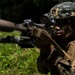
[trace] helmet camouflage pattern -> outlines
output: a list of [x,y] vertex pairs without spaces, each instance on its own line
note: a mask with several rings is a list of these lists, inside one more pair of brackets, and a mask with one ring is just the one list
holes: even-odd
[[54,17],[56,19],[62,19],[66,18],[73,17],[75,16],[75,2],[64,2],[60,3],[56,5],[52,8],[51,9],[49,13],[49,17]]

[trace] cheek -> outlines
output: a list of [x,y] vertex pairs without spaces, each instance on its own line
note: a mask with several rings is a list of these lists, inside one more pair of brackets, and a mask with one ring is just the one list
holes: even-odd
[[68,33],[69,28],[70,27],[66,25],[66,26],[63,27],[63,33],[66,34]]

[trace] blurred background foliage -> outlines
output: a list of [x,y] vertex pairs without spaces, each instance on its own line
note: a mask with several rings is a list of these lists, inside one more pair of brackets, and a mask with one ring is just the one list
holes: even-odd
[[[15,44],[9,44],[5,43],[5,44],[0,43],[0,75],[43,75],[45,74],[40,74],[37,69],[37,65],[36,62],[40,52],[39,51],[37,48],[27,49],[22,48]],[[60,0],[0,0],[0,18],[2,19],[9,20],[16,23],[20,23],[24,21],[22,20],[29,18],[35,21],[35,22],[39,22],[40,17],[45,13],[49,12],[50,8],[52,7],[56,4],[60,2]],[[0,36],[5,36],[10,35],[10,36],[14,35],[15,36],[19,36],[20,34],[19,32],[15,32],[15,31],[11,33],[0,32]],[[61,2],[65,1],[69,1],[67,0],[61,0]],[[51,75],[49,74],[51,73],[47,74],[45,75]],[[75,1],[75,0],[71,0],[71,1]]]
[[18,22],[23,22],[24,19],[30,18],[37,22],[39,22],[39,20],[40,16],[44,14],[45,13],[49,12],[50,8],[56,4],[60,2],[67,1],[75,1],[75,0],[0,0],[0,18],[9,20],[15,22],[20,23]]

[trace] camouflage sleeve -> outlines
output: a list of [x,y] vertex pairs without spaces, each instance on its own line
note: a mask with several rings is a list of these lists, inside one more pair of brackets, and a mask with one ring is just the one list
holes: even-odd
[[[60,73],[60,75],[75,75],[75,71],[71,71],[72,69],[71,70],[71,65],[69,59],[65,56],[64,55],[64,59],[60,60],[58,64],[57,65],[58,69]],[[69,42],[66,48],[67,52],[71,57],[75,58],[75,41],[70,41],[72,42]]]
[[[75,40],[70,42],[69,42],[67,46],[67,53],[74,58],[75,58]],[[65,59],[68,59],[66,57],[65,55]]]

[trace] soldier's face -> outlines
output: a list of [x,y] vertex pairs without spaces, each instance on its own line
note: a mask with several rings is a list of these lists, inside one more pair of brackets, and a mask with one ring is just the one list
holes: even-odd
[[55,27],[56,33],[54,34],[58,37],[65,37],[68,32],[69,26],[69,20],[65,19],[58,19],[60,20],[56,20],[56,24]]
[[65,37],[68,31],[68,25],[66,25],[62,27],[58,26],[55,27],[56,33],[55,35],[58,37]]

